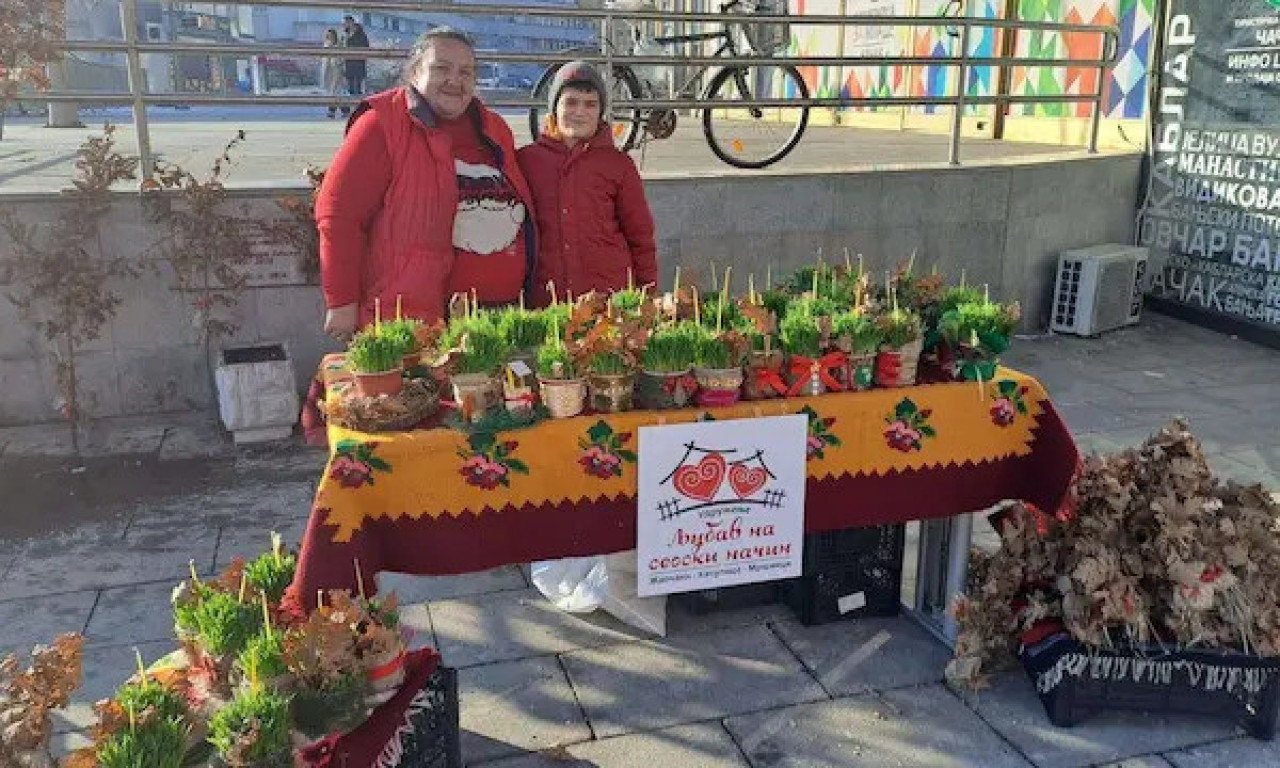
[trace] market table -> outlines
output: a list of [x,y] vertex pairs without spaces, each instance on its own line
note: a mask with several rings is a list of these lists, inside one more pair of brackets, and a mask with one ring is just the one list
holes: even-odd
[[[746,402],[724,408],[586,415],[493,434],[468,433],[444,428],[373,434],[328,425],[329,458],[302,544],[297,576],[286,599],[295,609],[312,609],[319,589],[357,589],[357,566],[367,590],[380,570],[435,576],[477,571],[508,564],[629,550],[636,546],[637,430],[643,426],[806,413],[809,417],[805,530],[814,532],[955,516],[1011,499],[1026,500],[1053,514],[1065,508],[1078,460],[1076,446],[1041,385],[1025,374],[1002,367],[992,381],[930,384],[914,387]],[[340,359],[326,359],[321,373],[336,380],[345,374]]]

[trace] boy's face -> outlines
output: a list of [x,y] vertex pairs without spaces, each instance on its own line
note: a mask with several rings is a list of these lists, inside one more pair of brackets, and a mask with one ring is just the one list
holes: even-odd
[[594,90],[569,86],[564,89],[556,105],[556,123],[563,137],[581,140],[590,139],[598,130],[601,117],[601,103],[599,95]]

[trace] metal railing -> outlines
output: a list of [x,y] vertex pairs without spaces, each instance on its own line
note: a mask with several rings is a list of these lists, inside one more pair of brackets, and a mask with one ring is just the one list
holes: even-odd
[[[723,66],[759,64],[848,67],[883,66],[925,66],[955,68],[954,88],[950,96],[820,97],[796,99],[707,100],[691,97],[621,100],[615,105],[622,109],[696,109],[758,107],[826,107],[943,106],[952,108],[949,160],[957,165],[966,106],[993,105],[998,109],[1014,104],[1092,103],[1087,151],[1096,153],[1106,73],[1117,57],[1119,30],[1113,26],[966,17],[727,14],[489,4],[476,5],[384,0],[361,0],[361,11],[390,11],[419,14],[486,15],[598,19],[601,26],[600,53],[572,52],[573,57],[613,66]],[[956,29],[958,56],[741,56],[730,59],[714,56],[619,54],[608,45],[610,25],[621,20],[636,22],[743,24],[789,23],[793,27],[812,26],[938,28]],[[173,93],[148,93],[141,57],[145,54],[194,54],[223,57],[290,56],[321,58],[403,58],[407,48],[363,48],[354,57],[350,49],[244,43],[144,42],[138,39],[137,0],[121,0],[124,41],[66,40],[60,46],[63,50],[125,54],[129,79],[129,92],[54,90],[40,93],[40,101],[92,104],[131,104],[143,177],[155,170],[146,107],[150,104],[228,105],[321,105],[357,101],[359,96]],[[1097,90],[1088,94],[1020,95],[1005,94],[969,95],[968,74],[973,67],[1083,67],[1097,70]],[[1095,59],[968,55],[973,29],[1035,30],[1102,35],[1102,54]],[[345,13],[352,5],[346,0],[255,0],[227,5],[336,10]],[[485,61],[555,64],[566,60],[566,53],[484,52]],[[496,98],[485,102],[494,107],[533,107],[542,105],[542,100],[530,98]]]

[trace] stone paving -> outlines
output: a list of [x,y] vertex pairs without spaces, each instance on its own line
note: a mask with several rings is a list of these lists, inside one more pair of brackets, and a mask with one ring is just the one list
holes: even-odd
[[[327,167],[342,137],[344,121],[325,119],[322,108],[274,107],[197,107],[186,110],[152,108],[150,132],[155,156],[203,176],[237,130],[245,129],[246,141],[234,151],[226,182],[233,187],[302,186],[307,165]],[[84,128],[51,129],[35,118],[9,119],[0,142],[0,191],[7,193],[48,193],[64,188],[74,173],[75,150],[87,137],[98,134],[104,121],[117,124],[117,150],[127,154],[138,153],[130,110],[119,108],[82,110]],[[949,137],[943,134],[850,127],[810,125],[793,154],[763,173],[881,168],[904,162],[944,165],[948,160]],[[683,117],[673,137],[651,143],[631,154],[647,177],[752,173],[725,166],[712,153],[703,137],[700,116]],[[964,138],[961,159],[969,163],[998,164],[1002,161],[1044,155],[1080,155],[1081,147]],[[519,146],[530,141],[526,112],[507,111],[506,116]]]
[[[778,605],[699,617],[671,608],[666,639],[647,636],[605,616],[578,617],[556,611],[530,586],[523,568],[511,566],[480,574],[436,579],[383,574],[381,586],[396,589],[407,604],[403,620],[461,671],[463,744],[467,765],[512,768],[599,766],[610,768],[831,766],[1209,768],[1280,766],[1280,746],[1243,737],[1230,723],[1187,717],[1103,714],[1069,730],[1051,726],[1023,673],[1011,672],[977,695],[954,691],[942,682],[948,650],[907,618],[865,620],[805,628]],[[0,650],[24,649],[61,631],[83,631],[87,639],[85,686],[56,724],[61,749],[84,744],[91,702],[107,695],[130,673],[135,646],[150,660],[173,648],[166,597],[193,557],[203,574],[266,547],[271,529],[297,544],[324,455],[302,447],[229,451],[204,421],[175,419],[161,428],[128,421],[99,426],[94,445],[101,457],[70,465],[37,455],[55,453],[61,440],[53,427],[0,430],[0,524],[10,539],[0,544]],[[1271,397],[1280,374],[1280,353],[1150,313],[1141,326],[1093,340],[1058,337],[1018,340],[1008,361],[1043,380],[1084,448],[1105,451],[1136,443],[1177,412],[1188,416],[1220,474],[1280,486],[1280,419]],[[145,454],[113,457],[122,446]]]

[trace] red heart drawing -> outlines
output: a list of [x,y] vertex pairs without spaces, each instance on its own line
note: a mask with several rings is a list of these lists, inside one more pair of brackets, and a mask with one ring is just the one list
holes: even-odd
[[761,467],[749,468],[744,465],[736,464],[729,469],[729,483],[739,498],[746,499],[758,491],[765,485],[767,478],[767,472]]
[[724,478],[727,463],[719,453],[705,455],[698,464],[681,466],[674,475],[674,486],[678,492],[690,498],[702,501],[711,501],[715,496]]

